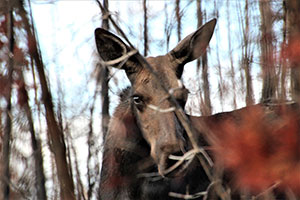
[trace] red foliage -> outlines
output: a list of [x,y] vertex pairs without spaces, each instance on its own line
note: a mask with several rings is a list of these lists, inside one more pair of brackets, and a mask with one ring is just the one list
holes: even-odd
[[4,20],[0,22],[0,33],[3,33],[5,35],[7,31],[7,21],[5,17]]
[[17,87],[18,103],[20,107],[23,107],[28,101],[28,96],[26,88],[24,81],[16,81],[18,87]]
[[2,49],[4,45],[4,44],[0,39],[0,49]]
[[288,60],[292,63],[300,63],[300,34],[299,37],[295,37],[295,38],[290,40],[288,45],[285,47],[283,49],[282,57],[285,59],[290,59]]
[[281,111],[268,116],[261,108],[254,108],[240,115],[241,121],[237,122],[232,120],[228,120],[221,124],[220,129],[214,132],[217,136],[213,143],[213,149],[215,150],[216,162],[233,172],[236,185],[241,189],[246,189],[255,192],[261,192],[279,181],[281,188],[289,187],[298,194],[300,191],[300,138],[299,115],[289,112]]
[[28,46],[29,52],[32,56],[33,55],[36,53],[36,46],[37,46],[36,42],[35,37],[34,37],[31,35],[29,35],[28,38],[27,43],[28,41]]
[[28,65],[28,61],[26,60],[24,51],[20,48],[19,48],[16,46],[14,46],[14,61],[18,64],[23,66],[24,65]]
[[7,95],[9,90],[8,86],[10,86],[6,83],[8,83],[8,79],[7,77],[0,74],[0,98],[1,96],[5,96]]
[[[5,17],[4,20],[0,21],[0,37],[1,35],[5,36],[6,34],[7,26]],[[2,49],[5,44],[0,38],[0,49]]]

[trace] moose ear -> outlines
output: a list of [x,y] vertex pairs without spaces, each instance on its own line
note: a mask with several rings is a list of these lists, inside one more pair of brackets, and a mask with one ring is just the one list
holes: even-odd
[[[130,49],[120,38],[109,32],[101,28],[97,28],[95,31],[95,39],[98,52],[101,58],[106,62],[114,60],[123,56],[127,54],[130,50]],[[140,67],[135,60],[134,56],[132,56],[120,67],[125,70],[128,77],[131,82],[135,80],[134,79],[136,73],[139,69]],[[119,65],[122,61],[118,62],[120,63],[116,63],[110,66],[114,67],[119,67]]]
[[186,37],[171,51],[169,53],[174,60],[175,60],[177,64],[182,65],[183,65],[200,57],[205,51],[213,34],[216,23],[216,19],[213,19],[202,26],[196,31]]

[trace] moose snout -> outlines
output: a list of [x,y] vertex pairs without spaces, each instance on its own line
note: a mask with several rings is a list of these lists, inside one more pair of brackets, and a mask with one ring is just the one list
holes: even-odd
[[180,154],[181,155],[183,154],[181,150],[182,145],[183,141],[176,139],[176,141],[170,142],[171,141],[167,142],[158,141],[152,149],[151,147],[151,155],[155,162],[156,162],[159,174],[162,176],[167,176],[168,174],[168,168],[172,166],[174,163],[169,158],[170,155],[176,155]]

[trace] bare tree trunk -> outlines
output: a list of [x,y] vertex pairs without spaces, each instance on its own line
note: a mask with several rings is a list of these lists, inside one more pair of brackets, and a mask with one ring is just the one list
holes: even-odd
[[280,83],[280,92],[278,89],[278,92],[280,96],[280,100],[282,101],[286,100],[286,85],[287,67],[287,61],[285,57],[283,56],[284,54],[285,49],[287,45],[287,11],[286,7],[285,0],[283,2],[283,26],[282,37],[283,39],[281,47],[281,55],[282,55],[280,59],[281,72]]
[[165,24],[164,31],[166,38],[166,51],[169,52],[169,48],[170,38],[172,30],[172,25],[170,21],[169,23],[168,10],[167,12],[168,7],[167,9],[168,4],[165,2],[164,8],[165,16]]
[[[80,176],[80,172],[79,168],[80,168],[78,160],[78,156],[76,150],[72,141],[70,143],[69,141],[70,149],[71,150],[72,150],[74,157],[74,164],[75,172],[76,176],[75,174],[77,185],[76,183],[77,187],[77,199],[80,200],[86,200],[86,195],[82,181]],[[73,138],[68,139],[70,140]]]
[[[102,112],[102,129],[103,139],[105,139],[107,131],[108,131],[108,126],[110,118],[109,113],[109,84],[108,86],[109,78],[109,69],[105,66],[101,66],[101,71],[99,79],[101,86],[101,92]],[[109,14],[108,9],[108,0],[103,0],[103,4],[105,12],[103,12],[102,28],[109,30],[109,22],[108,18]]]
[[[202,56],[197,60],[197,65],[198,71],[202,66],[202,76],[201,80],[203,81],[203,86],[202,84],[204,95],[204,104],[205,105],[201,106],[201,111],[202,115],[211,115],[212,113],[212,109],[210,97],[210,90],[208,76],[208,69],[207,52],[204,52]],[[197,26],[198,28],[202,26],[203,22],[203,14],[201,6],[201,0],[197,0]]]
[[231,37],[230,30],[231,26],[230,11],[230,4],[229,6],[230,1],[227,1],[227,6],[226,11],[227,15],[227,19],[228,37],[228,44],[229,52],[228,50],[230,61],[230,76],[232,84],[232,90],[233,94],[232,101],[233,108],[235,109],[237,108],[236,95],[236,86],[235,75],[235,71],[233,61],[233,56],[231,44]]
[[289,33],[288,38],[288,51],[290,63],[291,71],[291,85],[292,97],[294,101],[300,102],[300,61],[299,57],[300,53],[299,47],[300,43],[300,12],[299,14],[300,6],[300,0],[285,0],[286,7],[287,11],[288,33]]
[[[94,189],[96,185],[99,172],[98,155],[95,149],[95,141],[94,143],[95,136],[93,130],[93,120],[94,108],[97,92],[95,91],[93,104],[90,109],[91,117],[89,124],[88,142],[88,158],[87,162],[88,176],[88,184],[87,199],[93,199]],[[109,78],[110,72],[108,66],[102,66],[99,64],[95,67],[100,67],[100,73],[97,78],[97,86],[101,86],[101,92],[102,114],[102,138],[104,142],[108,131],[108,125],[110,120],[109,111],[109,103],[110,105],[109,96]],[[103,4],[101,4],[100,0],[95,0],[99,6],[101,10],[102,14],[102,28],[109,31],[109,20],[110,16],[109,9],[109,0],[103,0]]]
[[[35,133],[34,123],[32,115],[32,111],[29,105],[28,100],[27,98],[24,107],[25,112],[28,120],[29,125],[29,129],[31,136],[31,140],[33,151],[33,155],[35,159],[35,163],[36,171],[35,169],[36,177],[37,181],[36,179],[37,198],[41,200],[46,200],[47,198],[46,193],[45,182],[46,180],[44,172],[43,163],[44,163],[43,159],[41,142],[39,136]],[[38,104],[37,95],[37,91],[36,78],[33,60],[32,56],[30,56],[32,74],[33,82],[35,90],[35,103]],[[23,90],[25,96],[28,96],[28,92],[24,86]],[[20,74],[22,80],[23,80],[25,86],[25,82],[23,74]],[[38,105],[38,109],[40,112],[40,105],[39,105]]]
[[[219,49],[219,43],[217,43],[216,46],[216,52],[217,66],[216,66],[219,78],[218,85],[218,92],[220,100],[221,108],[223,112],[224,109],[224,102],[225,102],[224,98],[226,94],[226,87],[225,82],[223,76],[223,75],[220,58]],[[219,16],[218,9],[217,1],[215,0],[214,3],[214,12],[216,16]],[[220,34],[219,29],[217,29],[215,34],[217,38],[218,41],[220,41]]]
[[261,63],[263,79],[262,94],[261,101],[264,102],[269,101],[273,98],[275,98],[276,86],[276,77],[274,61],[274,48],[273,43],[272,43],[274,38],[273,27],[273,14],[270,3],[269,1],[259,1],[260,14],[261,18],[261,24],[260,28],[261,32],[260,46],[261,50]]
[[43,101],[46,112],[46,118],[48,129],[49,138],[51,142],[51,150],[54,155],[58,176],[60,184],[60,193],[61,199],[67,200],[74,199],[74,186],[72,177],[70,173],[66,157],[66,147],[62,130],[60,129],[56,120],[55,115],[53,109],[52,96],[49,90],[41,59],[37,49],[36,49],[33,55],[35,59],[36,65],[40,80],[41,84]]
[[149,46],[148,41],[148,23],[147,8],[147,1],[145,0],[143,0],[143,4],[144,18],[144,55],[146,58],[148,51],[149,47],[147,46]]
[[46,113],[46,119],[48,130],[48,134],[50,141],[50,147],[55,159],[56,167],[58,178],[60,185],[60,196],[62,200],[70,200],[75,199],[74,190],[74,185],[72,177],[69,170],[68,163],[66,159],[66,148],[64,140],[64,136],[62,131],[59,127],[54,113],[52,100],[52,96],[48,87],[46,76],[44,71],[44,67],[42,59],[35,35],[33,25],[30,26],[29,19],[27,18],[27,14],[23,6],[22,1],[19,1],[20,14],[23,20],[28,37],[32,45],[28,45],[29,47],[29,51],[33,58],[37,69],[40,81],[42,92],[42,98]]
[[103,16],[102,23],[102,28],[107,29],[105,30],[109,30],[109,22],[108,17],[109,13],[108,11],[109,5],[108,1],[109,2],[108,0],[103,0],[103,6],[105,10],[105,13],[104,11],[102,18]]
[[250,70],[251,65],[250,64],[252,59],[250,55],[251,53],[250,54],[249,35],[249,10],[248,5],[249,7],[248,0],[245,0],[245,27],[243,31],[244,41],[244,49],[242,61],[242,65],[244,69],[246,82],[246,105],[248,106],[254,104],[253,92],[252,83],[251,68]]
[[177,24],[177,33],[178,41],[181,41],[181,20],[180,5],[180,0],[176,0],[175,10],[176,14]]
[[25,81],[22,72],[20,74],[20,78],[23,82],[24,84],[20,87],[19,92],[20,92],[24,95],[25,99],[24,103],[23,108],[27,117],[29,125],[29,129],[31,136],[31,142],[33,151],[33,155],[35,160],[35,173],[36,179],[35,184],[37,192],[37,199],[42,200],[46,200],[45,178],[43,166],[43,158],[41,148],[40,140],[38,139],[37,139],[34,127],[34,122],[32,117],[32,113],[30,107],[28,103],[28,95],[27,91],[25,87]]
[[[12,128],[12,124],[11,111],[12,107],[11,100],[11,95],[13,80],[13,76],[12,78],[13,73],[14,63],[13,56],[10,56],[9,59],[8,63],[7,86],[7,93],[5,96],[6,103],[5,118],[6,119],[4,127],[4,131],[2,155],[2,164],[3,162],[2,177],[1,181],[2,183],[2,190],[1,192],[3,196],[1,197],[5,200],[9,200],[11,191],[10,186],[10,151],[10,144]],[[7,28],[8,32],[7,36],[9,44],[9,53],[14,56],[14,47],[15,39],[14,41],[13,20],[14,22],[13,15],[13,8],[8,5],[8,11],[6,16],[7,24]]]
[[94,98],[92,105],[90,109],[90,119],[89,126],[88,139],[87,141],[88,145],[88,149],[87,168],[87,177],[88,185],[87,198],[88,200],[92,199],[93,193],[94,188],[96,183],[95,170],[95,166],[92,164],[99,161],[97,160],[93,160],[98,157],[96,157],[94,150],[95,147],[93,127],[93,120],[94,108],[96,96],[97,93],[95,93]]

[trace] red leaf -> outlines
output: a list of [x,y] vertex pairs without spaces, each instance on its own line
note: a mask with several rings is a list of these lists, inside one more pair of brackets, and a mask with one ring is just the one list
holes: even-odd
[[0,96],[6,96],[8,93],[9,89],[8,80],[6,76],[4,76],[0,75]]
[[[239,188],[249,190],[255,192],[261,192],[277,182],[281,182],[280,187],[284,188],[289,187],[295,191],[299,191],[300,183],[300,139],[299,116],[293,113],[283,111],[270,116],[266,115],[262,109],[256,107],[241,114],[241,121],[228,120],[222,123],[219,130],[214,132],[218,138],[212,143],[218,165],[224,165],[225,168],[233,172],[236,184]],[[275,116],[280,115],[280,117]]]
[[17,87],[18,103],[21,108],[22,107],[28,102],[28,97],[24,81],[17,81],[18,89]]
[[15,46],[14,49],[14,59],[17,64],[22,65],[27,65],[28,63],[25,57],[25,55],[22,49]]
[[[296,63],[300,64],[300,35],[297,37],[292,38],[294,39],[290,39],[289,44],[284,48],[283,49],[282,57],[285,59],[290,59],[288,60],[292,63]],[[293,65],[290,66],[293,67]]]
[[0,22],[0,32],[4,34],[5,36],[7,32],[7,22],[5,17],[4,20]]

